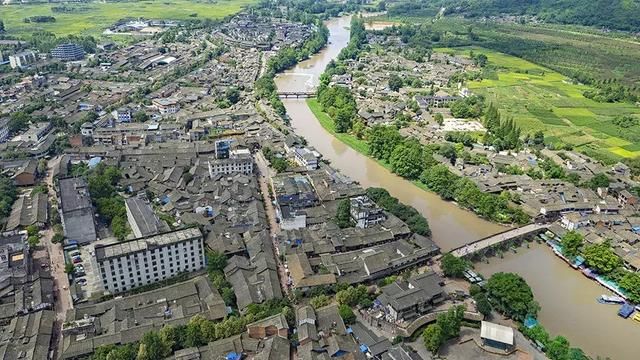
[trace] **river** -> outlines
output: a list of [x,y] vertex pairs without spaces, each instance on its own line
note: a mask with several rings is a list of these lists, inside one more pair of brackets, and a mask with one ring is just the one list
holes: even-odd
[[[326,158],[331,162],[332,166],[359,183],[364,187],[381,187],[386,189],[403,203],[411,205],[421,212],[428,220],[432,231],[434,241],[445,251],[498,232],[505,228],[479,218],[472,213],[461,209],[452,203],[444,201],[435,194],[421,190],[408,181],[395,175],[373,160],[357,152],[336,139],[321,126],[308,107],[305,100],[283,99],[284,104],[291,119],[292,126],[297,134],[302,136]],[[315,89],[322,73],[330,61],[336,58],[339,52],[349,41],[349,16],[331,20],[326,23],[330,31],[329,44],[323,51],[276,78],[276,83],[279,91],[306,91]]]
[[553,255],[552,251],[545,245],[532,243],[530,248],[520,247],[517,253],[506,253],[503,259],[495,257],[490,259],[489,264],[484,263],[476,264],[476,270],[486,276],[499,272],[514,272],[520,274],[532,288],[536,299],[540,303],[542,310],[539,315],[539,321],[554,336],[559,334],[565,336],[573,345],[581,348],[589,355],[607,356],[617,360],[631,360],[640,358],[640,324],[630,319],[623,319],[617,316],[619,306],[598,304],[595,299],[602,294],[612,294],[607,290],[568,266],[564,261]]
[[[615,360],[640,359],[640,340],[640,325],[630,320],[622,320],[616,316],[617,307],[596,304],[595,298],[606,291],[602,288],[573,270],[554,256],[550,249],[534,244],[531,249],[520,248],[517,254],[507,254],[504,259],[493,258],[489,264],[478,264],[477,269],[486,275],[499,271],[515,272],[524,277],[531,286],[542,308],[540,315],[541,323],[554,335],[560,334],[568,338],[572,345],[583,348],[588,354],[608,356]],[[421,190],[410,182],[398,177],[376,162],[352,149],[336,139],[321,126],[303,100],[283,99],[284,104],[291,119],[292,127],[297,134],[302,136],[339,170],[365,187],[375,186],[385,188],[402,202],[413,206],[428,219],[433,235],[433,240],[442,248],[443,252],[503,230],[501,226],[485,221],[449,202],[441,200],[437,195]],[[329,62],[336,58],[341,49],[347,45],[349,38],[349,16],[330,20],[325,23],[330,31],[329,44],[323,51],[276,78],[276,85],[280,91],[308,91],[316,88],[320,76]]]

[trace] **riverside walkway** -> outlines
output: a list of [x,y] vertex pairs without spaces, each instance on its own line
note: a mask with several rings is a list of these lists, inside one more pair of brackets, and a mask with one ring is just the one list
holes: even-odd
[[452,250],[451,253],[457,257],[464,257],[505,242],[534,235],[540,234],[548,229],[548,225],[544,224],[529,224],[513,229],[507,230],[503,232],[480,239]]

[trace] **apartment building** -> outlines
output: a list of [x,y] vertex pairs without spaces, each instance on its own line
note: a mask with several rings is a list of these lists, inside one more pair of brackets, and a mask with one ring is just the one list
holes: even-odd
[[73,43],[65,43],[59,45],[51,50],[51,57],[64,61],[75,61],[83,59],[85,54],[83,49],[80,45]]
[[295,160],[299,165],[304,167],[308,170],[314,170],[318,168],[319,161],[320,155],[317,151],[303,147],[297,147],[293,149],[293,151]]
[[7,118],[2,118],[4,119],[0,119],[0,143],[2,143],[8,140],[9,138],[10,133],[8,123],[9,125],[9,119]]
[[122,123],[122,122],[126,122],[127,123],[132,121],[132,113],[130,109],[126,107],[122,107],[117,109],[112,112],[113,117],[117,120],[115,121]]
[[36,62],[37,58],[34,52],[29,50],[30,51],[25,51],[9,56],[10,65],[12,69],[19,68],[23,68],[28,66]]
[[242,173],[248,175],[253,173],[253,159],[249,150],[247,149],[238,149],[234,150],[231,150],[228,158],[210,159],[208,163],[210,177],[212,178],[217,174],[222,173],[220,174]]
[[112,293],[119,293],[140,286],[158,282],[185,272],[197,271],[205,267],[205,253],[202,234],[198,228],[190,228],[127,241],[95,246],[95,257],[104,289]]
[[180,109],[180,105],[176,99],[166,98],[158,98],[152,100],[152,103],[162,115],[169,114],[173,114],[177,113]]

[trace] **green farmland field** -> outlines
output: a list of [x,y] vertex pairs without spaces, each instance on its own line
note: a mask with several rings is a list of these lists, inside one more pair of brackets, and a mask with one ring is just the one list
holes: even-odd
[[[164,1],[146,0],[147,1],[98,2],[71,4],[63,4],[57,3],[25,5],[26,4],[4,5],[0,6],[0,18],[5,24],[6,34],[26,38],[35,31],[42,30],[49,31],[59,36],[72,34],[97,35],[117,21],[128,17],[137,18],[177,20],[205,18],[215,19],[236,13],[246,6],[257,2],[257,0],[218,0],[214,1],[182,0],[168,0]],[[50,23],[25,23],[23,19],[32,16],[54,16],[57,21]],[[71,7],[76,11],[69,13],[52,12],[51,7],[62,6]]]
[[441,48],[436,51],[468,55],[471,49],[476,53],[483,53],[488,56],[489,64],[495,71],[491,78],[467,83],[472,92],[484,95],[488,101],[497,105],[503,116],[513,117],[526,134],[542,129],[550,141],[560,144],[569,144],[590,155],[606,161],[614,161],[623,157],[640,157],[640,126],[621,128],[612,123],[613,117],[620,115],[630,115],[640,119],[640,107],[627,103],[600,103],[586,98],[581,94],[590,88],[584,85],[575,84],[568,78],[556,72],[516,57],[478,47],[468,48],[447,49]]

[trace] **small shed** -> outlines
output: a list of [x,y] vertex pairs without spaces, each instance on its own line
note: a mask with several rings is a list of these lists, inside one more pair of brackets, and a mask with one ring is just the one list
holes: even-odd
[[485,321],[481,321],[481,338],[484,345],[506,351],[512,350],[514,346],[514,330],[510,327],[505,326]]

